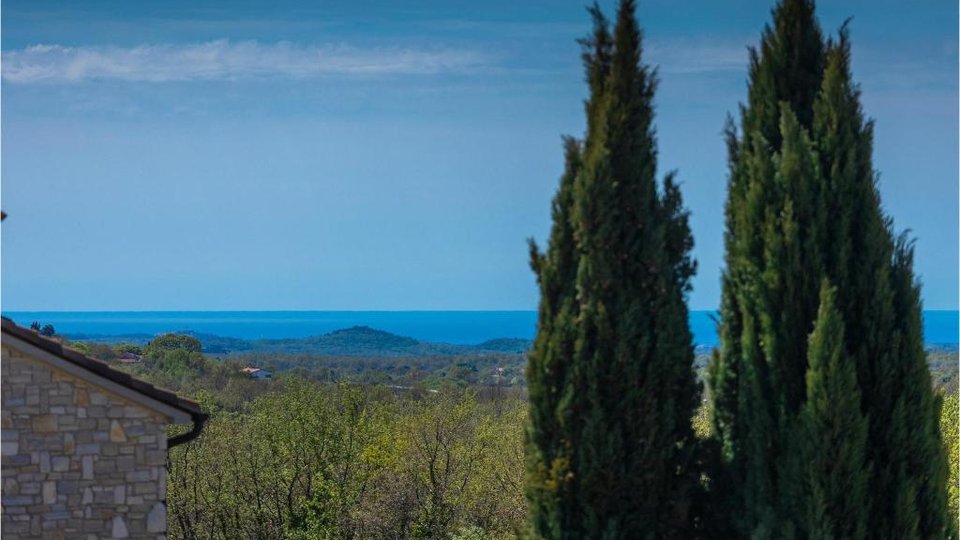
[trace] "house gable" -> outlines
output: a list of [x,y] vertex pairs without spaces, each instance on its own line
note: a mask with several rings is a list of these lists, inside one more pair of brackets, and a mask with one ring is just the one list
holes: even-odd
[[191,422],[191,415],[185,411],[158,400],[133,388],[121,384],[90,370],[68,361],[61,357],[15,337],[4,335],[3,345],[20,352],[23,360],[44,363],[54,369],[84,381],[130,403],[160,415],[165,418],[167,423],[178,424]]
[[2,527],[4,537],[31,538],[164,538],[166,530],[166,466],[168,445],[176,441],[167,437],[167,425],[193,421],[196,433],[206,417],[195,403],[132,377],[4,320],[0,359],[2,408],[0,412],[3,491]]

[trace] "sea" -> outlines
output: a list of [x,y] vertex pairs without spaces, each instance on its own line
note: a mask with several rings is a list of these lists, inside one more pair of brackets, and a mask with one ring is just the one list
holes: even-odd
[[[365,326],[428,342],[459,344],[477,344],[495,338],[518,338],[533,339],[536,329],[537,312],[533,311],[131,311],[120,312],[13,311],[2,314],[24,327],[35,321],[53,325],[58,333],[67,336],[88,336],[154,335],[166,332],[185,331],[246,339],[300,338],[325,334],[335,330],[357,326]],[[923,312],[925,340],[928,346],[955,348],[960,342],[960,312],[953,310],[930,311]],[[717,313],[713,311],[691,311],[690,324],[696,345],[700,347],[717,346]]]

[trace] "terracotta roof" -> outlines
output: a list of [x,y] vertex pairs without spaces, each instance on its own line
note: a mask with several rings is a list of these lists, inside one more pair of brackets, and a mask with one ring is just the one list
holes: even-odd
[[181,397],[170,391],[156,387],[149,383],[113,368],[104,362],[91,358],[52,339],[42,336],[35,331],[18,326],[10,319],[2,316],[2,333],[20,339],[73,364],[100,376],[160,402],[186,412],[195,418],[201,416],[204,420],[207,416],[196,402]]

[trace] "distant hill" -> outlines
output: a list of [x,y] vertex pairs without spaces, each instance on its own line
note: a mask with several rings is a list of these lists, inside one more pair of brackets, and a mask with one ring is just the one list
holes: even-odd
[[412,338],[398,335],[364,326],[356,326],[351,328],[336,330],[327,334],[315,337],[259,340],[251,342],[253,350],[257,352],[296,353],[304,353],[337,356],[417,356],[422,343]]
[[418,346],[419,342],[412,338],[398,335],[364,326],[356,326],[346,329],[337,330],[318,338],[330,346],[386,348],[406,348]]
[[425,342],[365,326],[357,326],[339,330],[320,336],[303,338],[260,340],[250,342],[250,352],[302,353],[335,356],[434,356],[474,354],[488,352],[525,352],[531,345],[531,340],[506,338],[492,340],[476,345],[465,345]]
[[[516,338],[498,338],[475,345],[468,345],[422,342],[410,337],[395,334],[366,326],[354,326],[318,336],[298,338],[248,340],[187,331],[175,332],[193,336],[201,341],[204,353],[222,355],[245,353],[307,354],[327,356],[409,357],[457,355],[470,355],[488,353],[524,353],[532,346],[532,340]],[[72,340],[103,342],[107,343],[128,342],[143,344],[151,340],[153,336],[142,334],[116,336],[75,334],[65,336]]]

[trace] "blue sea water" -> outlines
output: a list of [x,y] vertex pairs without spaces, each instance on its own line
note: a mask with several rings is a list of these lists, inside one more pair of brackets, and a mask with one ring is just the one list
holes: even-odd
[[[157,334],[164,332],[190,330],[196,332],[247,339],[274,338],[294,338],[320,335],[339,329],[355,326],[367,326],[424,341],[461,344],[476,344],[490,339],[506,337],[533,339],[536,327],[536,312],[532,311],[210,311],[158,311],[154,312],[4,312],[5,316],[26,327],[33,321],[54,325],[59,334],[70,335],[85,334],[90,335]],[[925,341],[931,345],[955,345],[960,343],[960,311],[924,311]],[[713,346],[717,343],[715,311],[693,311],[689,317],[696,345]]]

